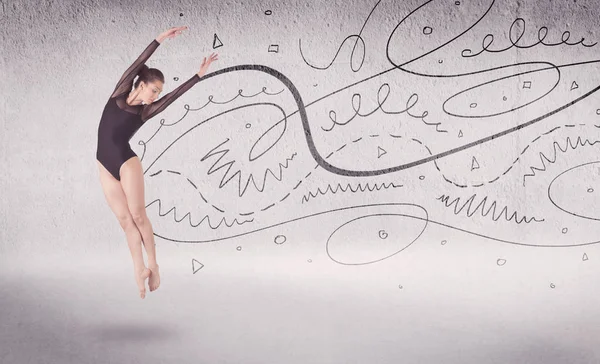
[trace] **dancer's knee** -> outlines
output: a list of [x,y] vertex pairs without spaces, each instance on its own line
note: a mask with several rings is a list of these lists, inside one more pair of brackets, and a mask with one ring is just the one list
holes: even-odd
[[132,219],[136,226],[139,228],[143,226],[148,223],[148,218],[146,213],[145,208],[135,208],[137,209],[132,209],[131,212]]
[[135,222],[131,215],[132,214],[125,214],[121,215],[118,215],[117,218],[121,227],[122,227],[123,231],[127,232],[133,228],[135,228]]

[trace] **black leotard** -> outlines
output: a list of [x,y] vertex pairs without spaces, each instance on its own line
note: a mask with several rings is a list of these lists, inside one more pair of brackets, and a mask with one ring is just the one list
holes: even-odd
[[119,81],[113,93],[105,106],[98,128],[98,138],[96,158],[116,179],[120,181],[120,168],[123,163],[132,157],[137,156],[130,147],[129,141],[135,132],[149,119],[161,112],[170,104],[199,81],[200,77],[196,74],[171,92],[149,105],[130,105],[125,102],[132,89],[133,81],[143,65],[154,52],[160,44],[158,41],[154,40],[125,72]]

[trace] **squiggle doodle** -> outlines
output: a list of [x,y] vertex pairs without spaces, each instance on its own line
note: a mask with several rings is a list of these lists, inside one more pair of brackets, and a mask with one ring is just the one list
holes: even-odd
[[[329,118],[333,123],[330,128],[321,127],[322,130],[328,132],[332,131],[336,125],[342,126],[347,124],[355,118],[356,116],[365,117],[372,115],[378,110],[380,110],[384,113],[390,115],[396,115],[405,113],[412,118],[419,119],[428,126],[435,125],[436,127],[442,123],[428,123],[425,119],[429,114],[428,110],[423,111],[421,115],[413,114],[409,111],[417,104],[419,98],[418,94],[414,93],[410,95],[406,102],[406,107],[404,110],[394,111],[384,110],[383,105],[389,97],[390,91],[389,83],[384,83],[379,87],[377,94],[377,100],[378,106],[372,111],[366,114],[360,114],[361,102],[361,94],[357,93],[353,93],[351,102],[354,114],[350,119],[344,122],[337,122],[337,114],[334,110],[330,110],[329,114]],[[383,100],[381,100],[381,91],[384,87],[388,87]],[[438,132],[447,132],[447,130],[438,130]],[[355,99],[357,99],[358,105],[355,105]]]
[[453,201],[449,202],[450,197],[442,194],[438,199],[444,203],[446,207],[454,206],[454,214],[457,215],[461,213],[466,207],[466,213],[468,217],[472,217],[478,210],[484,218],[491,212],[492,216],[492,220],[497,221],[502,217],[507,221],[515,220],[513,221],[520,225],[522,222],[529,223],[532,221],[539,222],[545,221],[544,219],[528,218],[524,216],[518,220],[517,213],[513,212],[509,218],[508,213],[508,209],[506,205],[497,215],[496,212],[497,204],[494,200],[486,211],[486,204],[488,197],[484,197],[476,207],[472,208],[475,198],[478,196],[474,193],[470,198],[465,201],[463,205],[459,207],[460,201],[460,197],[455,198]]
[[541,168],[531,166],[530,169],[532,173],[526,173],[523,177],[523,186],[525,185],[525,181],[526,177],[534,177],[536,174],[536,170],[541,172],[546,170],[546,162],[552,164],[556,162],[558,155],[558,151],[565,153],[569,150],[569,146],[573,150],[579,147],[583,147],[587,145],[592,146],[599,142],[600,140],[594,140],[593,142],[588,139],[582,140],[581,136],[579,136],[574,143],[568,136],[565,141],[565,146],[564,148],[556,141],[552,143],[553,148],[552,155],[549,159],[543,152],[539,152],[539,155],[542,166]]
[[403,187],[403,185],[397,185],[393,182],[387,183],[389,184],[383,183],[379,184],[375,183],[372,185],[367,183],[363,186],[360,182],[353,188],[349,182],[345,187],[338,183],[333,189],[331,185],[327,185],[326,189],[323,192],[320,187],[314,192],[309,192],[302,197],[302,203],[307,202],[312,198],[314,199],[320,195],[323,196],[329,193],[334,194],[338,193],[339,191],[346,192],[349,190],[353,193],[367,191],[372,192],[376,190],[379,191],[383,189],[396,188]]
[[[522,49],[526,49],[534,47],[540,44],[548,47],[563,45],[574,46],[580,44],[585,47],[591,47],[596,46],[597,42],[588,45],[582,42],[586,39],[582,37],[581,40],[575,43],[568,43],[570,36],[570,32],[568,31],[563,32],[560,43],[543,43],[548,33],[548,29],[545,25],[538,29],[538,42],[530,45],[521,45],[517,44],[525,34],[526,23],[524,19],[519,17],[513,21],[508,32],[509,40],[511,44],[508,48],[493,50],[488,48],[494,43],[494,38],[493,34],[487,34],[482,41],[482,50],[474,55],[470,49],[464,49],[461,53],[462,57],[475,57],[480,55],[485,52],[496,53],[504,52],[514,47]],[[513,32],[516,28],[518,32],[518,36],[516,40],[513,40]],[[515,28],[516,24],[519,27]]]
[[161,199],[156,199],[146,205],[146,209],[158,202],[158,213],[162,218],[172,212],[173,212],[173,217],[175,222],[179,223],[183,221],[187,217],[189,223],[191,227],[199,227],[205,220],[210,229],[215,230],[219,228],[223,224],[230,228],[235,225],[242,225],[249,222],[253,222],[253,219],[247,220],[240,222],[235,218],[231,223],[227,223],[225,217],[221,218],[219,223],[215,226],[211,225],[210,217],[206,214],[196,225],[192,221],[191,212],[186,213],[181,219],[177,219],[176,207],[173,207],[166,212],[162,213],[162,203]]

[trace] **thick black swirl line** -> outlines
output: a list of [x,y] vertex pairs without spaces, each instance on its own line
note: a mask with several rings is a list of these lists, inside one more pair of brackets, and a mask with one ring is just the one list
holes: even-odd
[[[590,91],[562,106],[543,115],[511,128],[452,149],[411,162],[384,169],[372,170],[351,170],[339,168],[328,163],[318,151],[315,145],[309,123],[306,108],[298,90],[292,82],[284,75],[278,71],[269,67],[262,65],[239,65],[228,67],[203,76],[201,80],[217,76],[221,74],[240,71],[258,71],[263,72],[276,78],[285,85],[292,94],[296,102],[299,114],[309,150],[315,161],[323,168],[331,173],[348,176],[373,176],[385,174],[407,169],[442,158],[476,146],[527,127],[547,118],[567,108],[584,99],[599,90],[600,86],[596,87]],[[144,174],[157,161],[155,160],[145,169]],[[216,118],[220,114],[207,119],[196,126],[200,125],[209,120]]]
[[[381,1],[379,0],[372,9],[365,21],[361,29],[358,34],[351,35],[345,38],[340,45],[338,49],[331,62],[325,67],[320,67],[309,64],[304,55],[302,49],[301,43],[301,39],[299,39],[299,48],[301,56],[305,63],[313,69],[324,70],[328,69],[334,62],[346,41],[355,38],[354,44],[350,58],[350,65],[353,72],[357,72],[361,69],[364,62],[365,57],[366,53],[366,47],[361,35],[370,17]],[[357,45],[360,40],[362,45],[363,51],[361,58],[361,62],[356,71],[353,66],[354,64],[353,60]]]

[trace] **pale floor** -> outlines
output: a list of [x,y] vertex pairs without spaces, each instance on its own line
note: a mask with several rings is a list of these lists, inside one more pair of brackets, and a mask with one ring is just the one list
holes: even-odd
[[[172,245],[160,247],[162,286],[142,300],[137,297],[127,250],[102,255],[84,254],[78,257],[25,257],[2,259],[0,274],[0,363],[13,364],[40,363],[290,363],[430,363],[434,364],[497,363],[600,363],[600,296],[597,291],[600,263],[599,259],[573,263],[576,269],[567,270],[567,263],[537,268],[520,264],[531,257],[513,258],[500,268],[485,250],[469,250],[469,255],[448,249],[439,256],[416,249],[374,268],[340,266],[316,255],[310,264],[304,256],[258,257],[259,251],[248,248],[226,254],[205,248],[204,252]],[[205,263],[204,268],[192,275],[191,260],[194,256]],[[461,254],[466,258],[459,265],[456,260]]]

